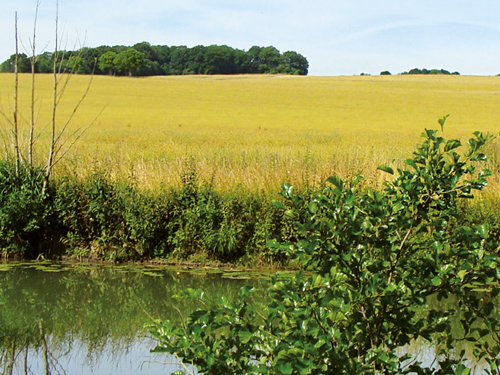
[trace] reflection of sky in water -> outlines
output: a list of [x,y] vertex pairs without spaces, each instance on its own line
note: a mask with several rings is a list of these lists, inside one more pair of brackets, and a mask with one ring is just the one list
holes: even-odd
[[[188,372],[179,364],[176,358],[165,353],[150,353],[150,349],[156,345],[155,341],[147,337],[136,337],[122,339],[108,342],[98,348],[89,348],[88,344],[76,339],[68,340],[73,342],[59,343],[55,344],[48,338],[49,364],[50,374],[87,375],[139,375],[170,374],[176,371]],[[425,365],[437,369],[436,350],[435,346],[428,343],[423,340],[416,341],[400,350],[397,354],[401,356],[407,353],[411,354],[413,358],[406,363],[418,361]],[[45,358],[43,348],[33,349],[29,348],[28,353],[28,373],[36,375],[46,375]],[[25,364],[26,350],[22,349],[17,355],[13,375],[22,375],[26,373]],[[485,373],[485,365],[474,365],[470,374],[477,375]],[[187,365],[189,371],[196,374],[195,367]],[[5,371],[8,363],[4,362],[0,369]],[[471,366],[470,361],[464,365]]]
[[[216,301],[221,294],[230,299],[236,298],[240,287],[250,283],[257,285],[256,281],[226,279],[217,274],[203,272],[198,274],[168,270],[110,267],[66,268],[50,264],[50,272],[21,267],[0,273],[0,373],[9,373],[9,364],[12,358],[12,343],[15,342],[15,363],[13,374],[47,374],[43,338],[47,338],[47,348],[50,374],[78,375],[82,374],[131,375],[168,374],[183,369],[175,358],[164,353],[149,353],[158,343],[147,336],[143,326],[154,318],[179,320],[179,310],[185,316],[198,306],[189,300],[172,298],[186,288],[203,288],[209,301]],[[427,366],[437,367],[435,346],[420,339],[401,349],[398,355],[411,354],[413,358]],[[470,374],[485,374],[485,367],[476,364]],[[438,308],[438,301],[429,299],[430,308]],[[27,352],[22,345],[23,340],[31,343]],[[255,298],[261,298],[262,285]],[[455,303],[451,300],[445,303]]]
[[[218,274],[183,272],[177,270],[131,266],[71,265],[30,263],[25,265],[2,266],[0,274],[0,373],[10,373],[9,365],[12,361],[12,347],[15,349],[13,374],[46,374],[44,340],[46,340],[50,374],[72,375],[87,374],[125,375],[144,374],[168,374],[182,369],[176,358],[163,353],[149,353],[157,344],[143,327],[154,319],[180,321],[179,312],[184,316],[197,307],[197,303],[184,299],[174,299],[173,295],[181,295],[185,288],[203,288],[210,300],[218,299],[222,294],[231,299],[236,297],[241,285],[254,282],[227,279]],[[24,348],[29,342],[28,351]]]
[[[438,359],[436,356],[437,349],[435,345],[428,342],[422,339],[418,339],[409,344],[397,351],[397,355],[402,356],[406,354],[411,354],[411,359],[404,364],[409,364],[419,362],[426,367],[430,367],[434,369],[438,369]],[[466,367],[471,367],[470,375],[482,375],[486,373],[487,364],[484,361],[479,363],[472,363],[469,359],[463,363]],[[466,350],[466,357],[472,358],[471,348],[469,346]],[[466,346],[463,345],[457,345],[458,353]],[[468,357],[467,354],[471,354]]]
[[[123,342],[109,342],[99,349],[99,354],[96,349],[89,352],[88,345],[78,340],[73,341],[70,346],[68,343],[53,345],[48,338],[49,366],[50,374],[85,375],[91,374],[96,375],[130,375],[168,374],[183,369],[176,358],[165,353],[150,353],[150,349],[157,345],[154,341],[145,337],[137,337],[132,340],[128,339]],[[28,353],[28,374],[41,375],[46,373],[45,357],[43,348],[33,349],[29,348]],[[26,373],[25,362],[26,350],[22,349],[17,355],[13,375],[22,375]],[[0,371],[6,371],[8,363],[4,362],[0,367]],[[192,368],[188,366],[189,370],[194,372]]]

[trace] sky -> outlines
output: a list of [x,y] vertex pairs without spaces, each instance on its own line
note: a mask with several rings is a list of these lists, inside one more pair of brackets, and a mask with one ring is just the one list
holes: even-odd
[[[246,51],[254,45],[275,47],[282,52],[294,50],[309,59],[309,75],[326,76],[377,74],[386,70],[396,74],[415,68],[444,69],[466,75],[496,75],[500,73],[500,1],[492,0],[300,0],[59,0],[58,13],[55,0],[39,0],[35,45],[38,52],[53,50],[55,37],[55,17],[59,13],[59,44],[69,50],[85,47],[124,45],[130,46],[143,41],[156,45],[226,45]],[[4,1],[0,13],[0,62],[6,60],[15,50],[14,19],[17,10],[21,53],[30,51],[33,38],[33,29],[37,0]]]

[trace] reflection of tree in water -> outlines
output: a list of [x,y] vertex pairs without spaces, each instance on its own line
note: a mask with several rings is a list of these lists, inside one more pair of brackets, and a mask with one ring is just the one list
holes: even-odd
[[59,350],[63,349],[63,343],[56,343],[54,346],[50,338],[45,331],[42,322],[38,321],[38,327],[33,324],[32,330],[28,329],[23,332],[11,333],[3,336],[0,358],[0,362],[2,365],[2,373],[11,375],[15,372],[17,374],[32,374],[32,369],[31,362],[33,355],[43,362],[43,373],[48,374],[56,374],[65,373],[65,370],[59,365],[58,360],[59,355],[51,350],[51,346]]
[[[34,332],[28,340],[21,340],[17,337],[9,337],[0,351],[0,374],[10,374],[74,374],[73,367],[87,368],[93,371],[104,361],[111,366],[116,366],[122,361],[127,361],[127,355],[133,346],[142,340],[147,340],[147,345],[142,345],[142,349],[155,346],[153,342],[148,339],[139,337],[131,338],[110,339],[105,344],[101,341],[96,347],[91,343],[82,341],[76,337],[68,337],[64,340],[45,333],[42,326],[40,333]],[[140,367],[143,363],[135,363],[133,367]]]
[[[230,299],[236,297],[240,286],[251,281],[231,280],[224,279],[218,274],[201,274],[173,271],[161,271],[136,267],[114,267],[102,266],[80,267],[64,267],[50,264],[46,266],[14,267],[6,272],[0,272],[0,373],[11,374],[37,373],[65,374],[62,359],[73,356],[78,351],[91,368],[104,357],[118,360],[132,348],[145,335],[144,324],[156,318],[180,322],[179,309],[184,317],[197,307],[192,301],[172,298],[186,288],[203,288],[214,302],[222,295]],[[151,341],[150,350],[156,345]],[[37,372],[33,372],[34,366],[38,366]]]

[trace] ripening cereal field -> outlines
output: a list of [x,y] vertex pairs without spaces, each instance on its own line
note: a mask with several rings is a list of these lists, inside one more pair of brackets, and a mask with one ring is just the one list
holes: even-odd
[[[211,182],[221,189],[240,187],[246,190],[277,190],[282,182],[289,181],[298,185],[316,183],[335,173],[345,176],[361,173],[372,183],[380,182],[384,174],[375,170],[379,164],[401,165],[401,160],[409,158],[424,128],[438,128],[437,119],[450,113],[445,129],[446,138],[457,137],[465,141],[474,130],[496,133],[500,130],[500,77],[442,76],[412,76],[301,77],[264,75],[244,76],[177,76],[140,78],[95,76],[90,91],[70,125],[71,129],[89,124],[98,116],[95,122],[58,167],[58,174],[69,171],[82,174],[104,167],[117,177],[134,177],[142,187],[154,189],[163,184],[175,184],[191,162],[201,181]],[[43,129],[50,119],[52,87],[51,75],[38,75],[37,79],[36,108],[39,129]],[[89,76],[73,76],[60,103],[60,124],[67,117],[83,92]],[[0,100],[3,113],[7,114],[11,111],[14,75],[0,73]],[[29,119],[30,75],[21,75],[20,112]],[[496,144],[491,144],[490,167],[497,173],[499,156]],[[43,135],[37,140],[40,151],[46,140]],[[493,192],[500,188],[493,182]]]

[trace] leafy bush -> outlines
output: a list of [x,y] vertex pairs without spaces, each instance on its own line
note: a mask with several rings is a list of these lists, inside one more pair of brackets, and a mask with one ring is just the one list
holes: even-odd
[[57,228],[53,226],[54,222],[53,209],[51,201],[53,190],[50,186],[42,196],[45,173],[41,168],[30,168],[23,165],[17,173],[15,164],[9,160],[0,160],[0,249],[7,254],[16,254],[26,256],[30,256],[49,253],[57,240]]
[[123,184],[110,181],[109,177],[103,172],[96,172],[83,181],[74,178],[64,177],[57,185],[56,207],[59,221],[65,232],[64,241],[68,248],[68,254],[73,255],[89,256],[111,260],[134,260],[162,256],[166,256],[166,222],[167,218],[165,200],[147,192],[140,192],[131,184]]
[[267,243],[270,234],[282,237],[280,232],[287,233],[283,228],[283,220],[281,210],[271,205],[266,196],[257,194],[249,194],[243,191],[229,191],[222,193],[215,191],[210,184],[200,184],[194,161],[190,160],[186,166],[182,176],[182,184],[179,190],[171,189],[167,194],[168,207],[167,212],[166,237],[168,252],[182,259],[201,256],[206,260],[211,260],[236,263],[254,261],[262,255],[263,261],[280,261],[282,256],[269,253]]
[[76,251],[78,255],[89,256],[96,256],[109,259],[115,256],[103,253],[104,251],[111,252],[120,239],[120,235],[123,231],[122,206],[117,198],[116,189],[108,180],[104,173],[94,173],[82,183],[76,179],[66,177],[59,182],[56,200],[56,206],[60,222],[64,226],[66,234],[64,240],[72,253]]
[[[385,184],[383,191],[359,189],[359,177],[347,182],[334,175],[328,179],[329,185],[314,196],[295,194],[291,185],[284,185],[284,195],[296,209],[289,212],[297,221],[301,235],[296,241],[284,244],[276,242],[276,249],[300,261],[306,269],[313,271],[310,277],[299,271],[292,280],[284,281],[274,280],[269,292],[269,306],[256,306],[248,303],[252,288],[242,288],[238,302],[230,303],[223,298],[217,306],[206,306],[202,291],[187,290],[186,296],[199,301],[205,306],[192,314],[182,326],[158,322],[150,330],[159,341],[157,350],[174,353],[206,374],[389,374],[469,374],[465,350],[459,350],[462,341],[473,345],[472,357],[489,362],[491,373],[498,373],[500,345],[499,306],[500,283],[498,240],[488,235],[488,224],[469,225],[461,224],[458,201],[485,187],[489,170],[476,171],[475,163],[487,159],[480,151],[489,138],[478,132],[468,142],[468,149],[462,157],[456,151],[462,144],[457,140],[445,140],[438,130],[425,130],[423,143],[406,162],[408,169],[399,169],[395,178]],[[399,351],[414,340],[424,340],[436,346],[436,366],[426,366]],[[450,308],[428,304],[431,296],[440,300],[452,296],[458,302]],[[460,322],[462,334],[456,337],[452,333],[452,319]],[[392,167],[380,166],[381,170],[394,174]],[[303,219],[303,207],[307,207],[307,216]]]
[[168,241],[172,249],[172,253],[182,258],[202,253],[209,259],[226,262],[236,262],[240,259],[251,254],[255,254],[255,242],[266,243],[267,237],[263,239],[258,237],[256,233],[261,224],[260,219],[265,220],[265,205],[262,197],[243,194],[227,193],[223,194],[215,192],[210,186],[195,187],[185,186],[178,192],[170,191],[170,207],[167,227]]
[[132,182],[113,182],[104,172],[96,172],[83,180],[67,176],[56,182],[55,209],[68,255],[73,255],[112,260],[131,260],[174,257],[181,259],[201,259],[206,261],[237,262],[250,262],[264,253],[263,261],[278,261],[284,258],[281,254],[272,254],[268,252],[267,242],[271,233],[286,239],[292,220],[283,220],[281,210],[271,205],[266,197],[238,192],[217,193],[210,185],[198,186],[195,170],[191,170],[184,175],[183,184],[179,189],[167,189],[156,192],[148,192],[137,189]]

